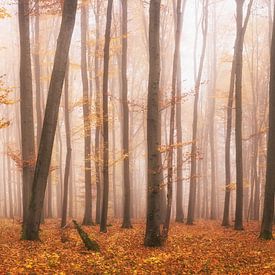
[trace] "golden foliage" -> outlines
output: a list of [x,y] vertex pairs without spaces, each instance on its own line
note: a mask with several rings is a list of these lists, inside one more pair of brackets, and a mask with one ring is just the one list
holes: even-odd
[[7,11],[5,8],[1,7],[0,8],[0,19],[5,19],[3,18],[11,17],[11,16]]
[[275,255],[274,242],[270,241],[262,242],[258,237],[258,223],[247,224],[245,231],[237,232],[231,228],[225,229],[221,227],[219,222],[208,221],[204,222],[197,222],[195,226],[187,226],[183,224],[172,224],[169,237],[164,247],[158,248],[146,248],[143,244],[144,232],[145,228],[143,223],[134,223],[134,228],[130,230],[121,229],[121,224],[114,221],[106,234],[99,233],[98,227],[85,227],[86,232],[100,244],[101,252],[90,252],[86,250],[75,229],[71,225],[66,230],[66,241],[62,243],[62,233],[57,222],[52,220],[48,221],[41,226],[41,242],[32,242],[20,240],[21,225],[16,223],[2,220],[0,224],[0,274],[23,274],[134,274],[273,274],[275,269],[274,259]]

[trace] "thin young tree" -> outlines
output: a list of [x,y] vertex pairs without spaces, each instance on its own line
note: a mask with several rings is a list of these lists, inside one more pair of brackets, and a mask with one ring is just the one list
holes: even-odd
[[96,224],[100,224],[101,208],[101,178],[100,159],[101,155],[100,150],[100,143],[101,121],[101,111],[100,102],[101,104],[100,95],[100,63],[99,59],[100,43],[100,12],[101,2],[98,0],[96,2],[96,6],[94,10],[95,16],[96,31],[95,54],[95,60],[94,64],[95,70],[95,87],[96,97],[95,101],[96,109],[96,119],[95,142],[95,163],[96,185],[96,191],[97,189],[96,198],[96,221],[95,219]]
[[108,206],[109,184],[109,135],[108,118],[109,120],[108,111],[108,92],[109,70],[110,44],[111,38],[112,9],[113,0],[108,0],[107,13],[105,34],[104,57],[103,83],[103,97],[102,101],[103,119],[103,194],[101,214],[100,227],[100,232],[107,232],[107,226]]
[[191,162],[190,183],[190,187],[188,207],[187,222],[189,225],[193,224],[195,211],[196,190],[197,178],[197,140],[198,114],[198,105],[200,89],[204,62],[205,56],[207,39],[208,23],[208,0],[203,0],[203,9],[202,30],[203,38],[202,49],[197,77],[196,76],[195,91],[195,95],[193,113],[192,141],[191,152]]
[[[177,191],[176,196],[176,222],[183,222],[184,218],[183,205],[183,173],[182,169],[183,161],[183,153],[182,146],[178,146],[177,151],[176,180]],[[176,107],[176,122],[177,140],[177,144],[182,144],[182,90],[181,85],[182,87],[181,68],[181,60],[179,57],[178,62],[177,75],[176,99],[177,100]],[[180,34],[182,30],[183,18],[186,4],[187,0],[183,0],[181,15],[180,30]],[[177,15],[177,10],[175,9],[176,5],[174,0],[174,6],[175,17],[177,18],[176,13]],[[177,20],[175,20],[175,27],[177,23]],[[179,50],[179,55],[180,57],[180,48]]]
[[65,0],[63,5],[62,20],[58,38],[51,79],[49,89],[46,107],[41,136],[39,150],[34,174],[32,190],[27,219],[23,226],[22,238],[28,240],[39,240],[39,230],[42,211],[50,165],[53,146],[57,123],[63,83],[65,75],[70,44],[75,22],[75,18],[77,7],[77,0]]
[[169,143],[168,153],[167,160],[168,169],[167,176],[167,202],[166,215],[163,227],[162,237],[166,239],[168,236],[171,214],[172,203],[173,183],[173,159],[174,137],[175,125],[176,103],[176,93],[178,72],[178,68],[180,56],[180,50],[181,28],[182,6],[182,0],[177,0],[176,10],[175,39],[175,45],[173,61],[172,82],[171,99],[170,120]]
[[34,171],[33,162],[35,155],[34,129],[33,106],[32,76],[31,63],[30,38],[30,20],[29,16],[30,10],[30,5],[29,0],[19,0],[18,3],[19,30],[20,38],[20,104],[21,126],[21,144],[23,168],[22,178],[23,186],[23,223],[25,224],[28,214],[28,206],[32,187],[32,183]]
[[81,6],[81,72],[83,92],[83,109],[84,131],[84,149],[85,179],[85,208],[83,222],[84,225],[92,225],[92,190],[91,167],[91,121],[90,123],[91,115],[90,107],[89,86],[88,74],[87,57],[87,35],[88,13],[88,1],[82,1]]
[[[272,230],[274,214],[274,206],[275,184],[275,20],[273,20],[273,27],[271,47],[270,68],[270,74],[269,97],[269,127],[268,136],[267,159],[266,175],[265,190],[264,201],[263,216],[261,228],[260,238],[268,240],[273,239]],[[274,19],[275,17],[275,5],[274,7]]]
[[144,242],[145,246],[149,246],[153,247],[162,245],[162,240],[160,232],[160,171],[161,167],[159,146],[160,148],[160,141],[158,137],[159,117],[159,92],[160,70],[160,10],[161,0],[150,0],[149,17],[149,77],[148,90],[147,113],[147,146],[148,150],[147,187],[147,217],[145,238]]
[[65,226],[67,222],[68,198],[69,183],[71,159],[71,154],[72,150],[71,143],[71,136],[70,121],[69,100],[69,58],[68,60],[67,69],[65,77],[64,92],[64,115],[65,123],[66,145],[66,150],[67,148],[66,155],[65,165],[64,180],[64,186],[62,208],[62,212],[61,227]]
[[122,94],[122,122],[123,132],[122,136],[123,152],[124,157],[123,162],[123,172],[124,192],[124,196],[123,219],[122,228],[132,228],[130,212],[131,206],[130,178],[129,163],[129,117],[128,94],[127,71],[127,57],[128,37],[127,39],[128,33],[128,14],[127,10],[128,6],[127,4],[127,0],[121,0],[122,10],[122,21],[121,25],[122,31],[121,44],[122,42],[122,54],[121,58],[122,60],[121,64]]

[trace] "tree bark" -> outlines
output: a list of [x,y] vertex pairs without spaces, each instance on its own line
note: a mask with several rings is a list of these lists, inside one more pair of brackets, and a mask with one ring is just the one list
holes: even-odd
[[147,217],[145,238],[144,242],[145,246],[160,246],[162,243],[160,232],[160,171],[161,167],[159,147],[160,147],[160,141],[158,137],[158,128],[160,123],[159,118],[159,92],[160,70],[160,10],[161,0],[150,0],[149,17],[149,72],[147,116],[147,137],[148,159],[148,168],[147,175],[148,179],[147,194]]

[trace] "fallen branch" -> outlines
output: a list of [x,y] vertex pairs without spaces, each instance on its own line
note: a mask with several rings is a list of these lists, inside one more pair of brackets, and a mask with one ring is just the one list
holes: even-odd
[[90,250],[98,252],[100,251],[100,248],[97,242],[93,240],[90,239],[88,235],[74,219],[73,222],[77,231],[79,234],[85,246],[88,250]]

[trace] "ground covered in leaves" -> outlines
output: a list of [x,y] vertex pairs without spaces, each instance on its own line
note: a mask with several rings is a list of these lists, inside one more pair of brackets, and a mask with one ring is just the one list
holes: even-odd
[[95,239],[100,245],[101,252],[97,253],[86,250],[75,229],[71,226],[61,233],[58,221],[51,220],[46,222],[41,229],[41,242],[32,242],[20,240],[21,225],[15,222],[1,220],[0,225],[0,274],[7,273],[53,273],[57,274],[74,273],[85,274],[89,273],[106,274],[145,274],[149,273],[158,274],[195,274],[199,273],[206,274],[275,274],[275,241],[262,241],[258,239],[259,224],[255,223],[246,225],[245,231],[237,232],[230,228],[222,228],[218,222],[206,222],[202,221],[190,227],[184,224],[172,224],[169,238],[165,246],[161,248],[147,248],[143,247],[144,227],[143,223],[134,223],[134,228],[129,230],[121,229],[119,223],[114,222],[108,229],[108,233],[100,233],[97,226],[84,228],[91,238]]

